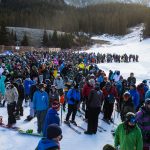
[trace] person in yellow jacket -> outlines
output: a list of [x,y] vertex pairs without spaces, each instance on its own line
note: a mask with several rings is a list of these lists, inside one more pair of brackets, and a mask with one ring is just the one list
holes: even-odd
[[121,123],[117,128],[115,134],[115,139],[114,144],[116,149],[123,150],[143,150],[143,145],[142,134],[140,129],[137,125],[136,123],[135,114],[131,112],[128,112],[126,115],[126,117],[125,122]]
[[85,66],[83,62],[81,62],[78,66],[78,68],[83,70],[84,68],[85,70]]

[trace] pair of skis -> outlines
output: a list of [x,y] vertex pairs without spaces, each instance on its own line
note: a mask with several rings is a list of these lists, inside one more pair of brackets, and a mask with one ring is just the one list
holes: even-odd
[[[77,129],[83,130],[81,131],[86,131],[86,129],[81,126],[71,123],[65,123],[64,121],[64,125],[65,124],[71,129],[78,134],[82,134],[82,132]],[[78,129],[74,128],[77,127]]]

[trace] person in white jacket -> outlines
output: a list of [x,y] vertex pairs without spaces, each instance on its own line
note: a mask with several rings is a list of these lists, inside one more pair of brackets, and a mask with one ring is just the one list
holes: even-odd
[[18,93],[17,89],[13,84],[9,83],[7,83],[6,89],[5,100],[7,101],[7,105],[8,119],[8,125],[6,126],[10,127],[14,124],[16,123],[15,113],[16,103],[18,99]]

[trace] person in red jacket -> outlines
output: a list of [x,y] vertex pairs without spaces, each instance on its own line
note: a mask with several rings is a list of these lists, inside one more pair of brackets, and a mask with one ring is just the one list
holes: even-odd
[[111,118],[113,111],[113,110],[115,99],[117,100],[118,98],[118,94],[116,88],[109,82],[108,81],[103,89],[102,89],[104,97],[104,104],[103,108],[104,114],[103,120],[108,123],[113,122],[113,120]]
[[[90,79],[87,83],[86,82],[82,90],[82,94],[84,98],[83,104],[84,102],[86,105],[87,106],[87,103],[88,97],[92,89],[94,88],[95,84],[95,80],[94,79]],[[86,106],[86,110],[84,110],[85,112],[85,117],[87,120],[87,115],[88,111]]]

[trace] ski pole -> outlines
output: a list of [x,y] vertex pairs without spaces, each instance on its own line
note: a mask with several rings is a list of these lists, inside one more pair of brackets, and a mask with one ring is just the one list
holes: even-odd
[[61,127],[62,125],[62,103],[61,105]]

